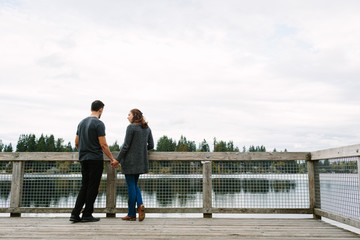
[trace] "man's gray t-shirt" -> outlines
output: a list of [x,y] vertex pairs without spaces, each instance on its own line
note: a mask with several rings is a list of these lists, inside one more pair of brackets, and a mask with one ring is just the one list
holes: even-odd
[[77,129],[77,133],[76,133],[79,137],[79,161],[90,160],[103,160],[103,153],[98,137],[105,136],[105,124],[96,117],[87,117],[80,122]]

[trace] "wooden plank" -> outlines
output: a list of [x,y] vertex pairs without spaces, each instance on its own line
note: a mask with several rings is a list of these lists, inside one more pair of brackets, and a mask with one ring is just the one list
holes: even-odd
[[78,159],[78,153],[76,152],[14,152],[12,153],[0,153],[0,161],[77,161]]
[[317,219],[321,219],[321,216],[317,215],[315,212],[315,208],[321,208],[321,193],[320,176],[319,165],[319,161],[313,161],[314,163],[314,181],[315,199],[315,203],[313,211],[313,217]]
[[[56,208],[48,207],[50,208],[42,207],[18,207],[16,208],[0,208],[0,213],[12,213],[10,212],[19,213],[45,213],[49,214],[53,213],[54,214],[63,213],[67,213],[71,214],[72,208]],[[102,208],[95,208],[93,213],[123,213],[127,212],[128,208],[118,208],[114,209]],[[201,212],[200,210],[199,213]]]
[[106,205],[107,217],[114,217],[117,215],[114,213],[114,209],[116,208],[116,176],[117,178],[116,170],[111,166],[110,162],[106,162],[107,179],[106,188]]
[[[306,160],[309,158],[309,152],[231,152],[149,152],[149,160],[166,161],[242,161],[262,161],[266,160],[275,161]],[[2,152],[0,155],[0,161],[74,161],[78,160],[78,152],[19,152],[8,153]],[[360,156],[360,144],[354,145],[311,152],[311,159],[316,160],[336,158],[347,157]],[[118,152],[112,152],[113,156],[117,156]],[[104,154],[104,158],[107,162],[109,160]]]
[[357,157],[357,164],[358,178],[358,187],[359,187],[358,191],[360,192],[360,157]]
[[315,180],[316,176],[315,175],[319,173],[315,171],[315,167],[319,166],[318,165],[318,161],[307,161],[308,175],[309,194],[309,198],[310,208],[313,214],[313,217],[316,218],[318,217],[314,214],[314,209],[316,206],[316,187]]
[[[203,208],[146,208],[146,213],[210,213],[219,213],[242,214],[313,214],[312,210],[309,208],[291,208],[287,209],[283,208],[212,208],[207,210]],[[14,209],[12,208],[0,208],[0,213],[8,213],[12,212],[17,213],[55,213],[71,213],[72,208],[44,208],[38,207],[34,208],[28,207],[19,207]],[[94,211],[96,213],[127,213],[127,208],[117,208],[113,209],[103,208],[95,208]]]
[[282,208],[212,208],[212,213],[222,213],[243,214],[311,214],[313,213],[311,209],[309,208],[286,208],[288,209]]
[[203,164],[203,207],[204,211],[203,216],[205,218],[211,218],[212,216],[211,209],[212,211],[212,162],[210,161],[204,161]]
[[356,145],[347,146],[322,150],[311,152],[311,158],[312,160],[316,160],[331,159],[336,158],[353,157],[360,156],[360,144],[356,144]]
[[325,217],[338,222],[342,223],[358,228],[360,228],[360,220],[347,217],[342,216],[337,214],[331,213],[321,209],[317,208],[315,208],[315,214],[320,216]]
[[282,161],[285,160],[305,160],[309,152],[244,152],[183,152],[149,152],[149,160],[172,161],[179,161],[177,160],[186,161],[253,161],[276,160]]
[[[73,208],[54,208],[48,207],[50,208],[38,207],[33,208],[31,207],[19,207],[15,208],[0,208],[0,213],[12,213],[10,212],[19,213],[55,213],[53,214],[62,213],[71,213],[72,209]],[[203,213],[203,208],[146,208],[146,212],[149,213]],[[113,209],[103,208],[95,208],[93,213],[127,213],[128,209],[126,208],[117,208]]]
[[24,167],[25,163],[24,162],[16,161],[17,162],[13,162],[13,169],[11,187],[10,208],[12,217],[19,217],[22,215],[19,213],[17,213],[13,211],[15,209],[20,207],[21,205],[22,195],[23,189],[24,171]]
[[258,218],[244,219],[238,218],[234,219],[218,218],[207,219],[199,218],[147,218],[142,222],[130,222],[122,221],[118,218],[110,218],[106,219],[102,218],[100,222],[92,223],[70,223],[67,218],[58,218],[23,218],[19,219],[7,218],[0,218],[0,238],[3,239],[99,239],[120,239],[124,238],[131,239],[179,239],[183,240],[192,239],[252,239],[257,240],[261,239],[280,240],[288,239],[299,240],[326,240],[359,239],[359,235],[336,227],[321,221],[310,219],[278,219],[270,218],[264,219]]
[[[283,161],[306,160],[308,152],[234,152],[207,152],[209,153],[201,152],[149,152],[149,160],[164,161],[262,161],[266,160],[273,161]],[[14,152],[12,153],[0,153],[0,161],[78,161],[78,152]],[[117,156],[118,152],[112,152],[112,156]],[[110,160],[104,155],[105,162]]]

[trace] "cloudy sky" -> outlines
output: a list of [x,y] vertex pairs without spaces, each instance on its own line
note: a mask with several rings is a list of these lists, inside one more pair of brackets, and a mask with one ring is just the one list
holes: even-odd
[[155,141],[165,135],[176,140],[182,135],[198,144],[205,138],[212,146],[213,138],[225,141],[233,141],[236,146],[264,145],[268,150],[309,151],[360,143],[360,119],[360,0],[303,0],[295,1],[243,0],[109,0],[103,1],[75,0],[0,0],[0,104],[2,112],[0,119],[0,138],[5,145],[11,143],[15,147],[20,134],[53,135],[73,144],[77,125],[81,119],[89,115],[91,102],[98,98],[106,104],[102,119],[106,126],[108,144],[123,142],[127,121],[126,117],[130,109],[139,108],[144,114],[153,132]]

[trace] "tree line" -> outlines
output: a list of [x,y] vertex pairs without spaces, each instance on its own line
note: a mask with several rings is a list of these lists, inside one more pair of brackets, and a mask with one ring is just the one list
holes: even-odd
[[[47,135],[42,134],[37,138],[35,134],[20,134],[16,147],[16,152],[77,152],[78,150],[72,146],[70,141],[66,143],[63,138],[55,138],[53,134]],[[198,145],[194,141],[188,140],[185,136],[181,136],[179,141],[177,141],[164,135],[157,142],[155,151],[166,152],[210,152],[210,146],[205,139]],[[233,141],[228,141],[228,142],[214,138],[212,144],[214,152],[240,152],[239,148],[234,145]],[[247,148],[243,145],[242,152],[266,152],[266,146],[256,146],[252,145]],[[13,148],[11,143],[8,145],[3,145],[0,139],[0,152],[13,152]],[[116,140],[112,145],[109,145],[110,151],[120,151],[120,146]],[[274,149],[271,151],[275,152],[278,150]],[[286,148],[284,151],[287,152]]]
[[[64,139],[60,138],[55,138],[54,135],[47,135],[41,134],[39,138],[34,134],[20,134],[16,147],[16,152],[77,152],[76,147],[73,147],[70,142],[65,143]],[[193,141],[188,140],[185,136],[181,136],[178,141],[172,139],[167,136],[162,136],[157,142],[155,151],[166,152],[210,152],[210,146],[205,139],[198,145]],[[58,171],[65,172],[80,171],[79,164],[67,162],[36,162],[30,161],[25,163],[25,171],[30,172]],[[166,161],[150,163],[152,171],[169,171],[172,173],[176,173],[181,169],[187,169],[185,173],[190,173],[189,163],[173,163]],[[215,138],[213,138],[213,152],[238,152],[240,151],[238,147],[234,145],[233,141],[219,141]],[[244,146],[241,151],[258,152],[265,152],[266,150],[265,146],[253,146],[253,145],[248,148]],[[117,141],[111,145],[109,145],[110,151],[120,151],[120,146]],[[11,144],[8,146],[1,145],[0,151],[5,150],[9,152],[13,151]],[[1,162],[0,167],[4,167],[7,166],[7,162]],[[199,166],[195,167],[195,164],[193,167],[197,171],[202,168]],[[177,166],[175,167],[176,164],[180,164],[182,167]]]
[[[298,172],[302,173],[306,172],[306,164],[293,161],[256,161],[258,162],[232,163],[213,163],[214,172],[229,171],[232,169],[239,171],[253,171],[272,172],[277,171],[290,173],[294,173]],[[38,138],[33,134],[21,134],[16,145],[16,152],[77,152],[76,147],[73,147],[70,142],[65,143],[64,139],[60,138],[55,139],[54,135],[47,135],[41,134]],[[210,144],[204,139],[198,146],[194,141],[188,140],[185,136],[181,136],[178,141],[163,135],[157,142],[155,151],[164,152],[210,152]],[[352,165],[357,163],[342,161],[329,162],[329,160],[319,161],[320,172],[336,172],[341,171],[346,173],[355,171]],[[240,149],[234,145],[233,141],[219,141],[214,137],[212,144],[213,152],[240,152]],[[171,163],[166,160],[161,162],[151,162],[151,167],[160,171],[169,171],[172,173],[177,173],[179,167],[174,167],[170,164],[181,164],[185,168],[189,168],[184,165],[190,164],[189,162],[175,163]],[[79,170],[79,165],[66,162],[60,163],[50,162],[47,167],[53,167],[65,172],[73,170]],[[34,171],[42,171],[47,163],[43,162],[27,162],[25,168]],[[242,152],[267,152],[266,146],[256,146],[252,145],[247,148],[243,145]],[[13,152],[13,147],[11,143],[5,146],[0,139],[0,152]],[[108,145],[111,151],[120,151],[120,146],[116,140],[112,145]],[[1,169],[8,165],[7,162],[0,162]],[[152,166],[154,164],[160,165],[160,167]],[[278,152],[274,148],[271,152]],[[199,170],[200,166],[193,169]],[[285,148],[284,152],[288,152]]]
[[11,143],[8,145],[4,145],[0,139],[0,152],[13,152],[13,148]]
[[[181,136],[179,141],[174,140],[166,136],[162,136],[157,142],[156,151],[165,152],[210,152],[210,144],[204,139],[197,147],[195,141],[190,141],[185,138],[187,137]],[[213,152],[240,152],[239,148],[234,145],[233,141],[226,142],[222,140],[218,141],[215,137],[213,140]],[[252,145],[247,148],[243,145],[242,152],[266,152],[266,147],[262,145],[258,146]],[[276,147],[272,152],[277,152]],[[287,152],[286,148],[283,152]]]
[[[54,135],[47,135],[41,134],[38,138],[33,134],[20,134],[16,147],[16,152],[77,152],[76,147],[73,147],[70,142],[65,143],[64,139],[60,138],[55,139]],[[266,172],[274,169],[281,172],[306,172],[305,165],[294,162],[296,161],[282,162],[259,161],[255,163],[248,162],[244,163],[214,163],[214,172],[220,172],[220,164],[222,169],[250,169],[259,171],[259,168]],[[185,136],[181,136],[179,140],[177,141],[164,135],[157,142],[155,151],[164,152],[210,152],[210,144],[204,139],[198,146],[194,141],[188,140]],[[212,144],[213,152],[240,152],[239,147],[235,146],[232,140],[228,142],[214,138]],[[31,169],[34,171],[42,171],[46,162],[26,162],[26,169]],[[71,164],[70,166],[68,162],[62,163],[57,163],[53,162],[47,167],[53,167],[66,170],[67,171],[79,166]],[[247,148],[243,145],[242,152],[266,152],[267,150],[265,146],[256,146],[252,145]],[[176,164],[166,161],[158,163],[151,163],[151,165],[156,164],[160,165],[161,172],[162,171],[167,168],[171,172],[176,171],[177,167],[172,167],[171,164]],[[2,144],[0,139],[0,152],[13,152],[13,148],[11,144],[7,145]],[[116,140],[112,145],[108,145],[111,151],[120,151],[120,146]],[[327,171],[335,169],[335,164],[331,164],[327,161],[324,163],[320,163],[320,166],[324,165],[330,168]],[[181,167],[188,168],[184,166],[190,163],[175,163],[185,165]],[[0,166],[7,165],[3,161]],[[273,148],[272,152],[277,152],[277,150]],[[283,152],[287,152],[286,148]],[[156,166],[152,166],[156,170]]]
[[[72,146],[70,140],[66,145],[64,139],[60,138],[55,138],[53,134],[47,135],[42,134],[38,139],[35,134],[21,134],[18,140],[15,151],[18,152],[76,152],[79,150]],[[13,148],[11,142],[8,146],[2,144],[0,139],[0,152],[13,152]],[[119,151],[120,147],[116,140],[113,145],[109,146],[111,151]]]
[[61,138],[55,139],[54,135],[51,134],[50,136],[41,134],[40,138],[36,138],[35,134],[22,134],[19,138],[16,148],[16,152],[71,152],[76,151],[76,148],[74,149],[69,141],[67,144],[64,144],[64,140]]

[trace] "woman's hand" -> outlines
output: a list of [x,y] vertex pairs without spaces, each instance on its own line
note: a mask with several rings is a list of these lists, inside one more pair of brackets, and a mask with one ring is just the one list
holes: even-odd
[[119,165],[119,162],[116,160],[115,159],[111,160],[111,165],[114,169],[115,168]]

